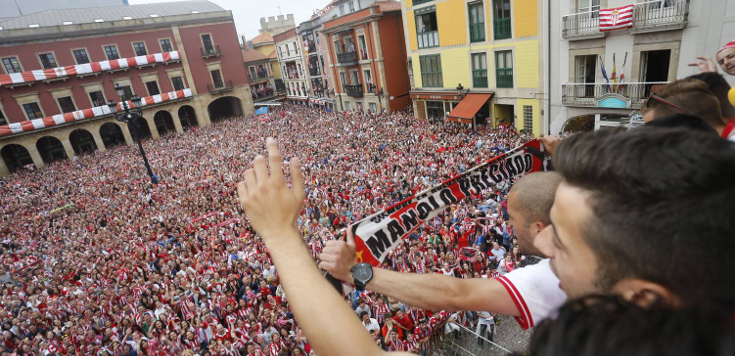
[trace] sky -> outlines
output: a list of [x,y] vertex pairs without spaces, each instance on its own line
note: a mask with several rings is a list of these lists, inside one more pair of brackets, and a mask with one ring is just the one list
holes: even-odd
[[[236,26],[239,35],[245,35],[247,39],[251,39],[257,35],[260,28],[260,17],[267,17],[280,15],[293,14],[296,26],[300,23],[307,20],[312,14],[314,10],[323,8],[331,0],[208,0],[223,8],[232,11]],[[174,0],[129,0],[129,5],[176,1]]]

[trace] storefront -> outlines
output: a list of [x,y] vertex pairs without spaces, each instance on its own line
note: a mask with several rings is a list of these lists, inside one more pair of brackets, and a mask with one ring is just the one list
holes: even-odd
[[454,92],[450,93],[446,92],[417,92],[410,92],[410,96],[414,104],[414,112],[417,119],[425,120],[429,120],[433,122],[446,120],[447,113],[451,112],[459,103],[462,98]]

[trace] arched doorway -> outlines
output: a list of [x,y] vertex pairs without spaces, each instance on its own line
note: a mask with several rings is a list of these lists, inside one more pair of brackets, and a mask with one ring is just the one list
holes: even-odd
[[199,126],[197,121],[196,114],[192,106],[184,105],[178,111],[178,116],[183,128],[194,126]]
[[100,128],[100,135],[104,144],[107,149],[115,145],[120,144],[125,144],[125,139],[122,130],[118,124],[111,122],[103,124]]
[[12,172],[22,168],[23,166],[34,163],[28,151],[24,146],[16,144],[10,144],[3,147],[0,151],[0,155],[6,164],[10,172]]
[[58,138],[50,136],[45,136],[37,141],[36,146],[44,162],[48,164],[54,161],[68,158],[65,150],[62,143]]
[[135,136],[139,134],[140,136],[139,138],[144,140],[152,137],[151,131],[147,121],[143,117],[136,119],[139,121],[138,122],[132,125],[131,125],[134,130],[139,130],[139,132],[137,132],[133,133],[134,137],[134,138],[139,136]]
[[90,132],[84,129],[77,129],[70,134],[69,139],[76,155],[80,155],[85,153],[92,152],[97,149],[96,142],[95,144],[94,138]]
[[242,116],[242,108],[240,99],[235,97],[228,96],[217,99],[208,105],[208,111],[210,118],[212,122],[216,122],[226,118],[238,116]]
[[569,119],[563,126],[562,131],[563,136],[564,135],[585,132],[592,131],[594,130],[595,122],[595,115],[585,115]]
[[154,116],[154,123],[158,130],[159,134],[163,134],[167,132],[176,130],[174,124],[173,119],[170,113],[166,111],[158,111]]

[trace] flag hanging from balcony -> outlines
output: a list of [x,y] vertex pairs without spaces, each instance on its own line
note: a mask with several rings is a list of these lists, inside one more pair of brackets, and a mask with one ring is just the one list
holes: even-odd
[[633,26],[633,10],[634,6],[633,4],[617,8],[603,9],[599,10],[599,17],[600,15],[599,25],[600,31],[608,31],[631,27]]

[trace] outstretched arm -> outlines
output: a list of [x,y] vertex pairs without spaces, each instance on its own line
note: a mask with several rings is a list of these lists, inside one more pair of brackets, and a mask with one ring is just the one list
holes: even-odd
[[268,138],[267,142],[271,174],[267,173],[265,158],[259,156],[255,158],[254,167],[245,172],[245,181],[238,183],[238,190],[240,201],[251,224],[263,239],[278,270],[283,285],[296,318],[316,353],[321,356],[352,354],[356,355],[381,355],[385,352],[378,347],[342,298],[329,284],[316,267],[296,227],[296,221],[302,209],[305,195],[300,164],[296,158],[291,161],[290,168],[293,189],[288,189],[282,170],[282,158],[274,139]]

